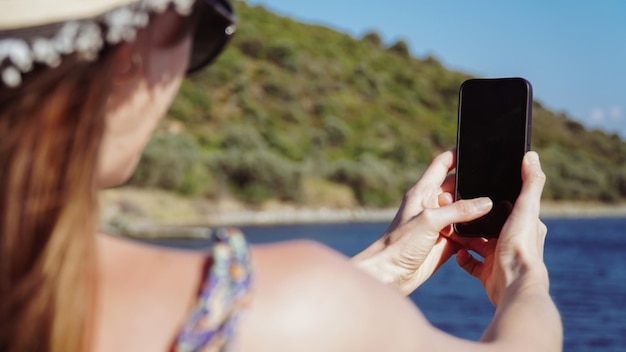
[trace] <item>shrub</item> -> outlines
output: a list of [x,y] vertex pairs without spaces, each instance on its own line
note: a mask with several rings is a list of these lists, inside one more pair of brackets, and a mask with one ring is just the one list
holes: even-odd
[[626,167],[622,167],[617,170],[616,170],[614,174],[615,190],[618,196],[622,197],[626,197]]
[[382,46],[382,39],[379,33],[375,31],[370,31],[366,33],[365,33],[362,39],[365,42],[370,43],[378,47]]
[[209,177],[207,170],[203,167],[204,161],[197,143],[191,136],[184,134],[155,134],[145,149],[136,171],[129,183],[133,185],[145,187],[153,187],[176,191],[185,194],[200,194],[206,189]]
[[400,39],[390,46],[388,50],[393,53],[406,58],[410,57],[410,52],[408,44],[404,40]]
[[268,60],[276,65],[294,73],[297,69],[296,50],[292,42],[283,40],[272,43],[268,46],[266,56]]
[[245,201],[253,203],[259,203],[274,197],[283,200],[297,201],[301,200],[301,175],[297,165],[265,149],[257,149],[255,150],[233,150],[221,151],[211,156],[208,160],[208,165],[213,174],[230,184],[235,194]]
[[244,151],[261,149],[266,147],[266,143],[256,129],[247,125],[238,124],[229,126],[223,133],[223,136],[220,145],[222,149],[240,150]]
[[323,130],[326,136],[325,140],[332,146],[339,146],[345,143],[349,137],[351,133],[349,126],[342,120],[334,116],[331,115],[324,118],[323,123]]
[[338,161],[331,166],[327,172],[327,176],[330,180],[348,185],[354,192],[358,200],[362,205],[373,206],[386,206],[390,204],[398,198],[398,187],[396,178],[390,168],[380,160],[367,154],[358,161],[354,161],[343,159]]
[[236,41],[235,40],[235,44],[243,54],[249,57],[258,59],[263,57],[265,48],[264,47],[264,42],[261,38],[255,37],[254,37],[244,39]]

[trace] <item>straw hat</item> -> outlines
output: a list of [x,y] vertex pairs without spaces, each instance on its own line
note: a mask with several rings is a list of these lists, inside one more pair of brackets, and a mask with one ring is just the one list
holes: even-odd
[[115,44],[125,41],[133,41],[138,30],[147,25],[150,13],[161,13],[172,6],[180,15],[188,15],[192,11],[195,0],[0,0],[0,83],[10,87],[15,87],[21,84],[23,74],[30,72],[36,64],[44,64],[50,67],[55,67],[59,65],[64,55],[75,54],[86,60],[94,60],[105,44]]

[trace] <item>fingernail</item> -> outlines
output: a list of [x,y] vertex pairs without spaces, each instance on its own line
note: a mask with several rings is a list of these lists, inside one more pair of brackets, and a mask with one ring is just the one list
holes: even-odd
[[477,210],[481,212],[491,208],[492,206],[492,201],[490,198],[486,197],[482,197],[477,199],[476,204]]
[[539,158],[537,153],[533,151],[529,151],[527,155],[527,163],[532,164],[538,164],[539,162]]
[[489,197],[483,197],[476,199],[476,209],[479,211],[484,211],[488,209],[490,209],[493,204],[493,203]]

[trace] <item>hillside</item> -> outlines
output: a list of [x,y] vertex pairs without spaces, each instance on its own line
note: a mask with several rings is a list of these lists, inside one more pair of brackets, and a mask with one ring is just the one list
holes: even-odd
[[[258,204],[271,200],[287,201],[298,204],[342,207],[363,206],[383,207],[397,203],[405,190],[414,183],[433,156],[455,145],[458,86],[471,75],[447,69],[434,57],[412,58],[404,41],[385,46],[376,32],[357,38],[319,26],[307,25],[237,0],[236,6],[240,24],[231,45],[212,67],[186,80],[166,120],[150,143],[130,184],[139,187],[164,189],[211,199],[233,197],[249,204]],[[532,146],[540,153],[548,179],[544,198],[558,200],[617,202],[626,198],[626,143],[617,136],[587,129],[567,116],[546,109],[538,102],[534,103]]]

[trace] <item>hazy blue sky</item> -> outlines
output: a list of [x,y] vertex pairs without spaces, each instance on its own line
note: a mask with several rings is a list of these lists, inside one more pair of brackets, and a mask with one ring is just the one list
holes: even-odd
[[513,1],[485,0],[388,0],[382,1],[360,0],[248,0],[249,4],[262,4],[270,10],[309,23],[321,24],[358,37],[371,30],[379,32],[387,44],[401,38],[406,40],[414,54],[419,57],[431,54],[443,62],[446,66],[483,77],[521,76],[528,79],[533,85],[535,97],[546,106],[558,112],[564,112],[592,127],[600,127],[609,131],[618,131],[626,137],[626,0],[517,0]]

